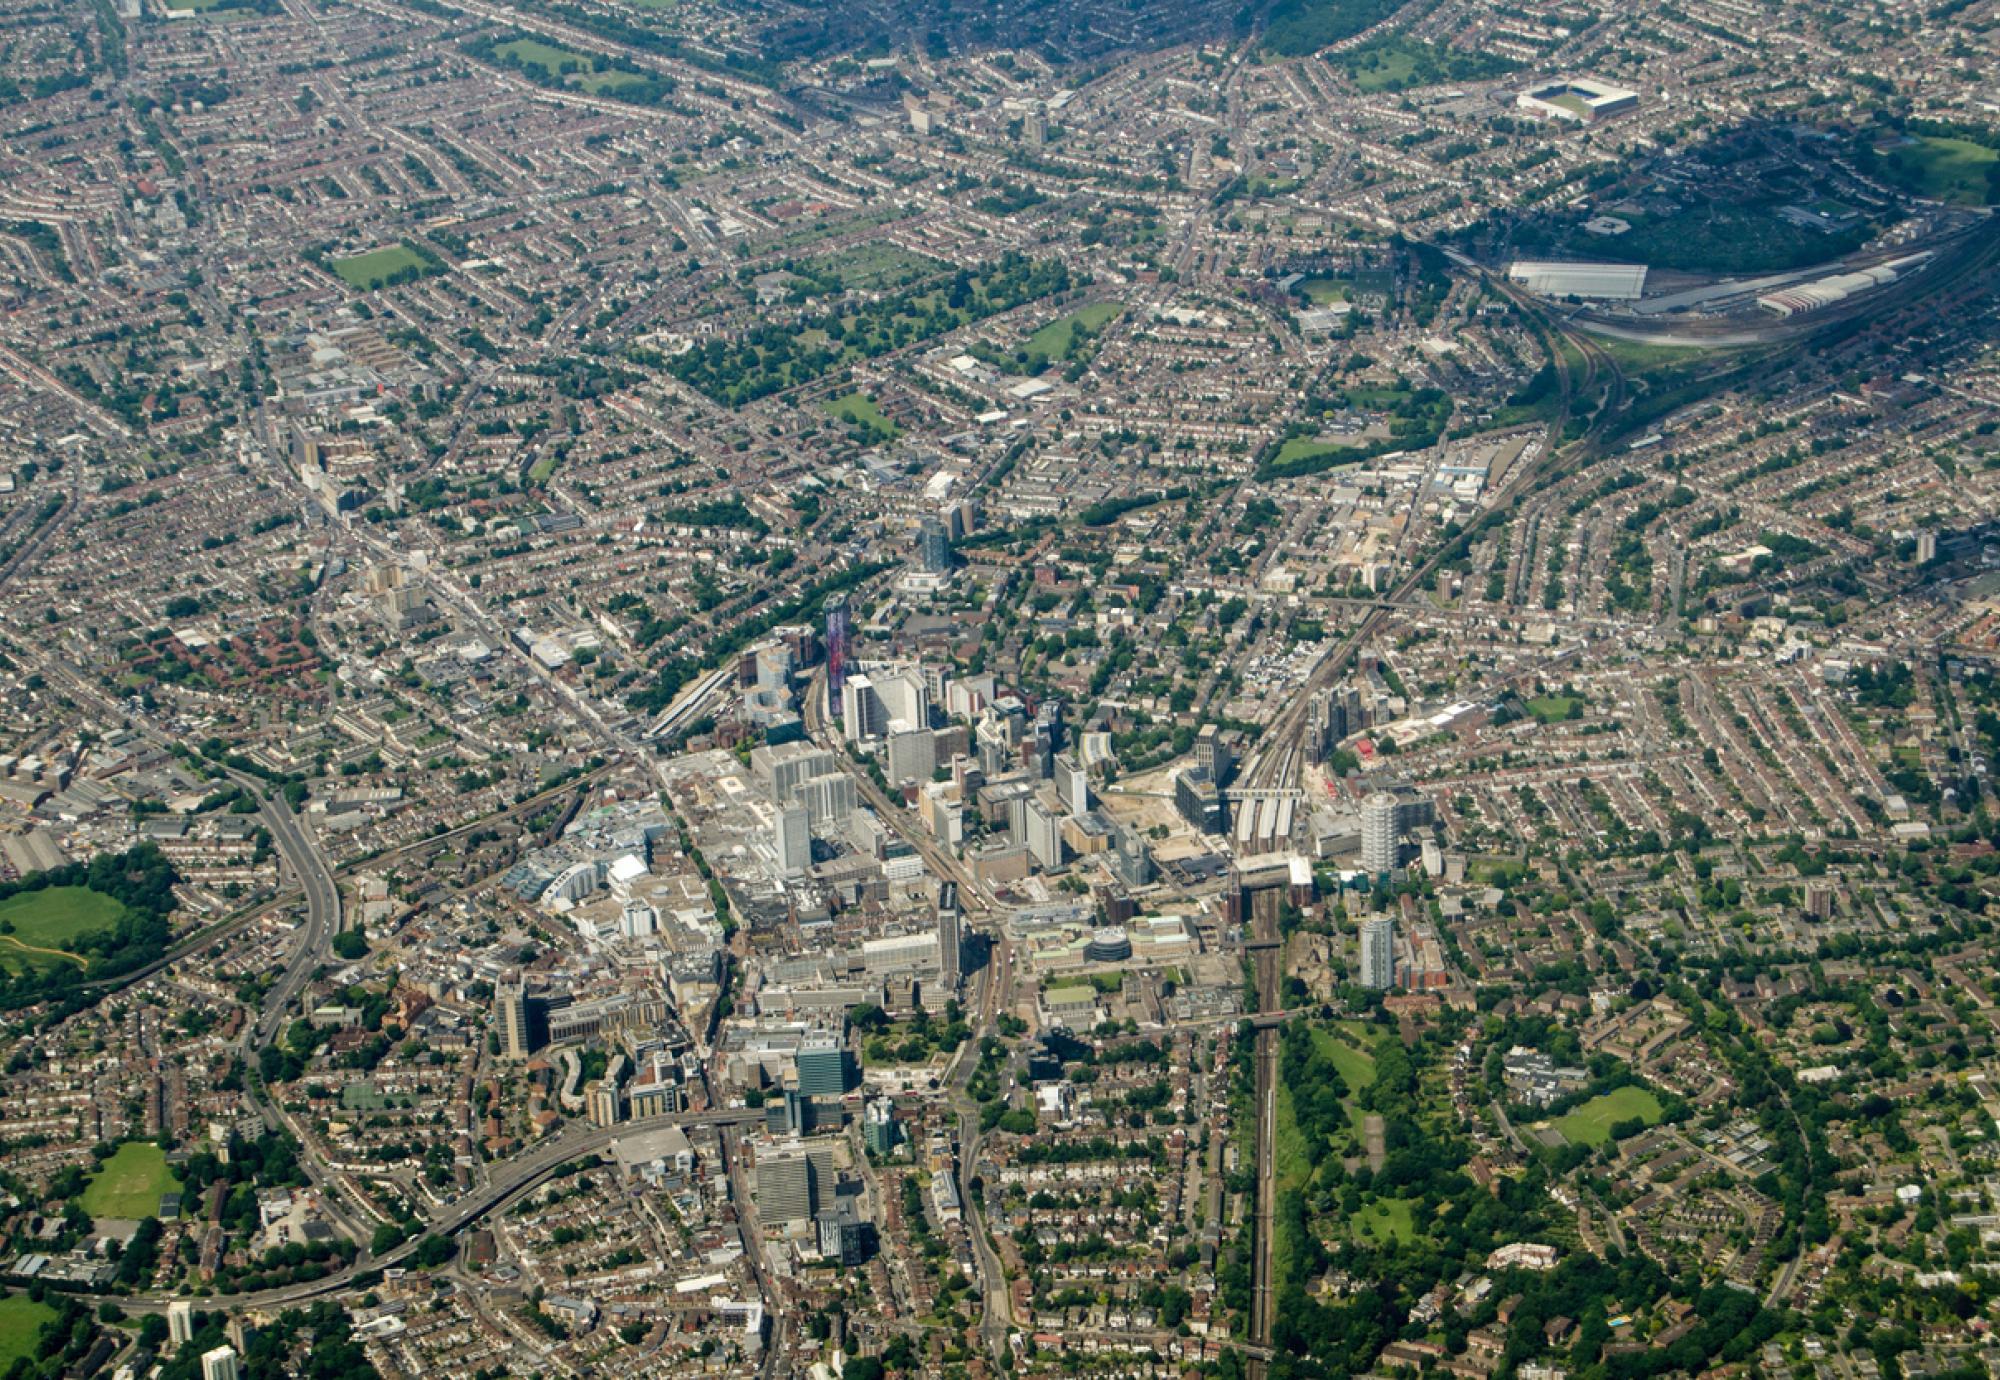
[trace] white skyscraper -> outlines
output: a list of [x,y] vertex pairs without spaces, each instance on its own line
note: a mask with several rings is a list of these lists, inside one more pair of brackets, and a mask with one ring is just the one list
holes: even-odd
[[774,823],[774,839],[780,869],[787,876],[799,875],[809,870],[811,863],[810,813],[804,805],[792,804],[779,807]]
[[201,1359],[203,1380],[238,1380],[239,1371],[237,1354],[231,1346],[223,1345],[203,1354]]
[[176,1349],[192,1340],[192,1304],[185,1300],[176,1300],[169,1303],[167,1314],[170,1342]]
[[1392,871],[1398,862],[1399,811],[1397,797],[1385,791],[1377,791],[1364,798],[1361,809],[1361,861],[1363,871],[1373,876],[1381,876]]
[[1394,986],[1394,924],[1390,918],[1382,917],[1364,921],[1360,933],[1360,984],[1370,989],[1385,990]]

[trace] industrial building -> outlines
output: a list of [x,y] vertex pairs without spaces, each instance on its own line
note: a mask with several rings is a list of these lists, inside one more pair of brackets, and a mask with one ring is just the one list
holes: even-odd
[[1930,257],[1923,253],[1852,272],[1831,275],[1805,283],[1780,289],[1758,296],[1758,305],[1783,317],[1814,311],[1837,304],[1859,294],[1896,281],[1901,271]]
[[1643,295],[1648,269],[1646,265],[1525,260],[1516,260],[1508,269],[1509,281],[1540,295],[1618,301],[1636,301]]

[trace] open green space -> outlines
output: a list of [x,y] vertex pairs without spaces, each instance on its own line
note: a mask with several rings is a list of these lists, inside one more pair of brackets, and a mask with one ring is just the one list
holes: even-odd
[[1705,360],[1727,352],[1697,345],[1667,345],[1628,340],[1615,337],[1599,337],[1596,342],[1603,351],[1628,374],[1639,374]]
[[33,1300],[23,1293],[12,1293],[0,1298],[0,1374],[11,1368],[17,1359],[33,1360],[36,1354],[38,1338],[44,1326],[56,1318],[56,1310],[47,1304]]
[[119,1219],[136,1220],[156,1216],[161,1195],[179,1190],[180,1182],[167,1165],[164,1150],[152,1142],[129,1141],[120,1145],[111,1157],[102,1164],[83,1192],[79,1205],[95,1219]]
[[[976,272],[962,271],[867,301],[851,297],[804,321],[754,326],[732,339],[715,338],[665,362],[669,372],[716,401],[733,407],[818,379],[857,360],[878,357],[1068,289],[1071,279],[1060,259],[1034,260],[1010,252]],[[816,329],[825,332],[825,344],[806,345],[805,333]]]
[[1294,285],[1294,291],[1302,294],[1315,306],[1322,307],[1351,300],[1350,284],[1338,279],[1320,276],[1309,277]]
[[[1301,473],[1359,463],[1366,458],[1366,452],[1361,448],[1343,443],[1323,442],[1310,437],[1294,437],[1285,441],[1276,453],[1271,468],[1278,473],[1297,472]],[[1327,457],[1338,456],[1347,451],[1347,457],[1322,466],[1313,463]]]
[[1406,1242],[1414,1239],[1413,1201],[1405,1198],[1380,1197],[1367,1204],[1352,1217],[1350,1225],[1356,1238],[1380,1245],[1393,1241]]
[[17,894],[0,902],[0,958],[13,957],[28,962],[72,962],[85,967],[89,961],[70,950],[78,937],[113,927],[124,913],[124,906],[114,898],[82,886],[61,886]]
[[1043,326],[1030,336],[1026,345],[1031,357],[1038,354],[1048,358],[1069,360],[1078,343],[1079,329],[1088,335],[1096,332],[1118,315],[1122,308],[1119,303],[1093,303],[1074,313]]
[[628,88],[646,85],[647,78],[638,73],[617,69],[574,74],[571,79],[573,84],[591,94],[616,94]]
[[1353,1102],[1353,1096],[1373,1083],[1376,1076],[1375,1060],[1371,1055],[1355,1047],[1329,1030],[1320,1027],[1314,1031],[1315,1044],[1337,1069],[1349,1090],[1349,1107],[1350,1117],[1356,1125],[1360,1125],[1360,1112]]
[[552,75],[566,75],[571,73],[588,71],[593,63],[590,55],[536,38],[523,36],[495,46],[494,52],[499,57],[512,59],[524,66],[540,66]]
[[1657,1097],[1649,1090],[1634,1086],[1624,1086],[1595,1098],[1577,1107],[1553,1124],[1569,1142],[1590,1146],[1600,1145],[1609,1140],[1613,1125],[1637,1118],[1649,1125],[1657,1124],[1664,1112]]
[[531,481],[537,483],[545,483],[553,474],[559,465],[559,458],[551,453],[538,458],[529,469],[528,476]]
[[460,46],[472,57],[513,69],[539,85],[572,89],[642,105],[660,105],[674,92],[676,83],[653,70],[642,68],[624,59],[597,52],[581,51],[528,34],[484,34],[467,40]]
[[917,281],[937,273],[946,266],[941,261],[910,251],[892,243],[877,241],[857,245],[809,261],[797,269],[800,275],[820,280],[835,280],[846,289],[871,291]]
[[1527,711],[1541,723],[1547,724],[1566,721],[1579,713],[1584,702],[1581,697],[1562,695],[1546,695],[1533,698],[1526,702]]
[[822,403],[822,410],[851,427],[858,427],[867,432],[871,439],[890,440],[899,433],[899,427],[881,411],[875,401],[864,392],[858,390],[841,396],[829,399]]
[[1396,92],[1416,87],[1494,77],[1515,69],[1520,65],[1494,52],[1453,50],[1401,34],[1390,34],[1359,45],[1328,60],[1343,70],[1362,92]]
[[334,271],[347,283],[358,290],[369,291],[413,279],[435,270],[436,265],[407,245],[397,244],[358,255],[333,260]]
[[1896,184],[1918,196],[1966,206],[1984,206],[2000,199],[2000,187],[1995,180],[2000,168],[2000,149],[1962,138],[1925,134],[1883,152],[1878,163],[1883,173]]
[[1312,53],[1360,33],[1391,16],[1400,7],[1395,0],[1279,0],[1269,11],[1262,46],[1279,56],[1292,57]]
[[166,0],[167,9],[178,12],[203,12],[215,10],[221,7],[223,0]]

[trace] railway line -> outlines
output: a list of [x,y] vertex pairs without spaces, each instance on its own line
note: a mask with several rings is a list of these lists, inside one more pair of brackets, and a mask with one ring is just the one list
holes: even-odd
[[[1538,460],[1519,469],[1496,495],[1488,514],[1507,512],[1536,488],[1597,457],[1605,435],[1630,393],[1621,370],[1601,346],[1566,323],[1550,324],[1539,305],[1502,279],[1488,278],[1490,284],[1543,326],[1561,383],[1561,401]],[[1298,788],[1303,784],[1304,731],[1315,691],[1332,684],[1367,641],[1377,634],[1395,608],[1422,588],[1440,566],[1481,530],[1477,523],[1433,553],[1402,580],[1383,603],[1373,604],[1343,641],[1315,667],[1265,733],[1257,755],[1245,773],[1245,787],[1258,790]],[[1277,1299],[1272,1278],[1275,1211],[1275,1106],[1279,1037],[1277,1025],[1259,1025],[1253,1059],[1256,1078],[1256,1195],[1251,1318],[1247,1370],[1254,1380],[1263,1380],[1272,1343]],[[1275,905],[1260,897],[1251,917],[1251,947],[1258,1010],[1278,1010],[1282,947]],[[1602,392],[1585,433],[1565,447],[1560,440],[1578,403],[1595,398]],[[1573,372],[1564,344],[1582,360],[1581,378]]]

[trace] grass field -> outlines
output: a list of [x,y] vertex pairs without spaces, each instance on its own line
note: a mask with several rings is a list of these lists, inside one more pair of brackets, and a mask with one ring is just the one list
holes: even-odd
[[1537,696],[1526,702],[1527,711],[1541,723],[1546,724],[1568,720],[1579,712],[1583,703],[1582,698],[1562,695]]
[[1313,1032],[1316,1046],[1333,1064],[1348,1088],[1347,1109],[1351,1124],[1359,1131],[1363,1115],[1354,1098],[1374,1081],[1376,1074],[1374,1058],[1327,1030],[1320,1027]]
[[56,1317],[56,1310],[46,1304],[33,1301],[25,1294],[15,1293],[0,1297],[0,1374],[9,1369],[17,1358],[33,1359],[36,1353],[37,1341],[43,1326]]
[[69,945],[80,935],[108,928],[120,919],[124,907],[110,896],[82,887],[54,887],[18,894],[0,903],[0,921],[12,928],[0,935],[0,960],[9,959],[28,965],[46,965],[64,961],[87,967],[86,959],[66,951]]
[[1314,306],[1326,306],[1350,300],[1350,288],[1344,281],[1323,277],[1309,277],[1295,285],[1295,290],[1304,294]]
[[386,284],[393,275],[408,270],[421,273],[429,267],[425,260],[408,247],[398,244],[359,255],[333,260],[334,271],[349,285],[360,290],[372,290]]
[[180,1182],[167,1166],[164,1151],[154,1143],[133,1141],[122,1144],[92,1178],[81,1197],[80,1206],[94,1218],[136,1220],[156,1216],[161,1195],[178,1190]]
[[[1274,468],[1280,468],[1290,464],[1306,461],[1320,456],[1334,454],[1344,450],[1357,450],[1347,444],[1322,442],[1305,437],[1293,437],[1282,444],[1273,463]],[[1354,463],[1360,463],[1358,449]]]
[[1075,331],[1080,326],[1093,334],[1118,315],[1122,309],[1117,303],[1096,303],[1040,328],[1029,337],[1026,347],[1031,354],[1039,353],[1051,359],[1069,359],[1076,344]]
[[615,93],[624,87],[645,84],[646,78],[634,72],[613,69],[608,71],[577,74],[569,78],[573,84],[591,94]]
[[544,455],[536,460],[530,468],[528,476],[532,482],[544,483],[554,474],[559,462],[555,455]]
[[1407,1199],[1383,1197],[1366,1204],[1350,1222],[1356,1238],[1382,1244],[1392,1240],[1409,1241],[1415,1238],[1415,1226],[1412,1214],[1413,1202]]
[[1595,341],[1627,374],[1638,374],[1709,358],[1720,352],[1702,346],[1660,345],[1603,336]]
[[552,76],[564,74],[565,66],[577,72],[588,72],[593,65],[590,55],[533,38],[523,37],[496,46],[494,52],[499,56],[512,58],[524,65],[541,66]]
[[1988,205],[1990,196],[1989,170],[2000,160],[2000,151],[1968,140],[1936,136],[1921,136],[1886,153],[1886,165],[1893,179],[1917,195],[1967,206]]
[[882,413],[873,399],[863,392],[856,391],[851,393],[825,401],[821,406],[828,414],[850,426],[859,426],[879,439],[892,439],[900,431],[892,420]]
[[1657,1097],[1648,1090],[1628,1085],[1592,1099],[1557,1120],[1554,1127],[1571,1143],[1592,1146],[1600,1145],[1610,1139],[1611,1126],[1619,1122],[1641,1117],[1648,1125],[1657,1124],[1664,1112]]

